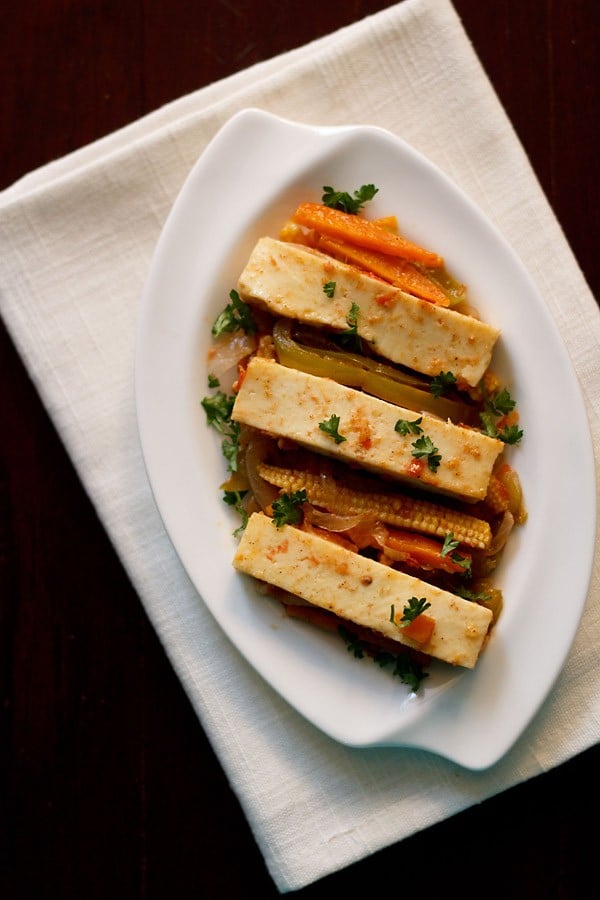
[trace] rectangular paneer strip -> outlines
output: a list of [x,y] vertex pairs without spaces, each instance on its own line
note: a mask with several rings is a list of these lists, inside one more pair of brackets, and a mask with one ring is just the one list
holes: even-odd
[[[341,617],[450,664],[473,668],[481,650],[492,619],[491,611],[380,563],[362,556],[320,536],[287,525],[277,528],[272,519],[261,513],[255,513],[250,518],[233,561],[237,570],[289,592],[314,605],[330,611]],[[403,635],[402,627],[390,621],[392,604],[396,613],[400,612],[412,597],[425,598],[431,605],[426,614],[435,619],[435,630],[427,644],[418,644]]]
[[[480,432],[452,424],[433,416],[422,415],[423,435],[431,439],[441,458],[437,471],[431,470],[426,459],[417,459],[413,454],[416,434],[403,435],[394,430],[398,419],[414,422],[420,415],[325,378],[308,374],[281,365],[272,360],[256,357],[250,362],[234,404],[232,419],[275,436],[287,438],[318,452],[353,463],[377,473],[468,500],[480,500],[485,497],[494,463],[504,446],[502,442],[484,435]],[[332,415],[339,416],[338,434],[346,440],[338,442],[319,427],[320,423],[329,421]]]
[[[472,387],[478,383],[489,365],[499,330],[474,318],[415,297],[313,249],[265,237],[258,241],[238,282],[238,292],[244,301],[261,305],[277,315],[342,331],[348,328],[348,314],[353,303],[358,307],[357,332],[383,357],[429,376],[449,371]],[[324,285],[334,282],[336,287],[331,298],[324,292]]]

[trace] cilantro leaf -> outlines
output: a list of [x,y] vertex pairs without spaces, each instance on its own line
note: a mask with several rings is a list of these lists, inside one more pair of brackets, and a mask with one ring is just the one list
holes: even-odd
[[408,624],[413,621],[427,609],[432,605],[424,598],[419,599],[413,596],[407,601],[407,605],[403,609],[403,614],[401,618],[401,622]]
[[221,445],[223,455],[228,463],[228,470],[232,472],[237,471],[240,430],[240,424],[231,420],[231,414],[236,397],[227,395],[222,391],[218,390],[214,395],[205,398],[200,402],[206,414],[208,425],[215,428],[224,438]]
[[509,445],[513,445],[519,443],[523,437],[524,431],[514,424],[504,428],[497,432],[497,436],[500,440]]
[[492,412],[488,411],[480,412],[480,419],[483,427],[482,429],[485,434],[490,437],[496,438],[498,434],[497,428],[495,422],[495,418]]
[[364,645],[353,633],[342,625],[339,625],[338,632],[346,643],[348,652],[352,653],[355,658],[360,659],[364,657]]
[[487,395],[484,389],[484,410],[479,414],[483,432],[487,435],[500,440],[507,444],[512,445],[519,443],[523,437],[524,433],[516,424],[505,425],[499,429],[498,424],[499,420],[514,410],[516,404],[506,387],[491,395]]
[[454,535],[453,532],[450,532],[445,535],[443,547],[440,552],[442,556],[447,556],[453,552],[458,547],[460,542],[454,539]]
[[422,665],[414,660],[407,654],[402,654],[394,655],[385,651],[381,651],[376,654],[375,661],[380,667],[384,668],[391,664],[395,665],[392,671],[393,676],[398,676],[413,692],[417,691],[422,681],[427,677],[429,673],[425,672]]
[[336,286],[336,281],[328,281],[323,286],[323,291],[326,295],[330,299],[334,297],[335,290]]
[[239,423],[231,421],[229,428],[229,432],[222,442],[221,446],[223,455],[228,463],[228,470],[236,473],[238,466],[239,440],[241,427]]
[[490,411],[500,416],[505,415],[512,411],[516,404],[506,387],[502,389],[486,399],[486,405]]
[[223,433],[228,432],[231,419],[231,414],[235,398],[227,395],[220,390],[210,397],[206,397],[200,402],[205,411],[208,425],[214,427],[219,431]]
[[251,309],[239,296],[238,291],[232,290],[229,295],[231,301],[219,315],[212,326],[212,333],[214,337],[218,337],[224,333],[235,331],[239,329],[243,330],[249,335],[256,333],[257,327]]
[[454,539],[453,532],[450,532],[445,535],[444,542],[440,555],[444,557],[448,556],[451,560],[463,569],[465,575],[470,576],[471,574],[471,559],[462,556],[457,550],[460,542]]
[[447,390],[457,385],[456,384],[456,376],[450,371],[446,372],[440,371],[440,373],[433,378],[430,386],[430,390],[434,397],[437,399],[446,394]]
[[337,209],[350,214],[357,214],[364,204],[373,198],[379,189],[372,184],[367,184],[361,186],[358,190],[354,191],[352,196],[347,192],[336,191],[332,186],[323,186],[323,190],[322,203],[331,208]]
[[415,434],[420,434],[424,431],[420,426],[422,422],[422,416],[414,420],[411,421],[403,419],[399,419],[394,426],[395,431],[405,436],[410,433]]
[[229,491],[225,490],[223,494],[223,501],[234,508],[240,515],[242,520],[240,526],[232,533],[236,538],[246,527],[248,520],[248,513],[243,503],[243,499],[247,492],[248,491]]
[[346,441],[345,437],[339,433],[340,417],[334,414],[332,414],[329,420],[325,421],[319,423],[319,429],[332,437],[336,444]]
[[423,435],[411,444],[413,448],[412,455],[416,458],[426,458],[429,469],[435,473],[439,467],[442,457],[438,452],[438,448],[435,447],[430,437],[426,435]]
[[456,594],[464,599],[476,602],[485,602],[490,600],[492,595],[483,591],[472,591],[462,585],[458,585],[453,589]]
[[302,513],[300,506],[308,500],[306,490],[302,489],[291,494],[284,493],[272,503],[273,517],[273,521],[277,528],[281,527],[285,524],[297,524],[301,521]]
[[338,343],[343,347],[348,348],[353,348],[359,352],[362,350],[362,342],[358,332],[358,317],[360,310],[359,306],[353,302],[348,313],[346,320],[348,327],[345,331],[340,333],[337,337]]

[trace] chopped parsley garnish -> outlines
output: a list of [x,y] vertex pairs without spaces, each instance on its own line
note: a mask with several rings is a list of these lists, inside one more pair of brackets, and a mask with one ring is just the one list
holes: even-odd
[[490,397],[486,397],[486,406],[489,411],[499,416],[506,415],[514,409],[516,404],[509,392],[505,387]]
[[231,421],[229,427],[229,432],[224,439],[221,446],[222,452],[228,464],[227,469],[232,472],[236,472],[238,467],[239,440],[241,427],[239,423]]
[[353,334],[357,334],[358,324],[358,320],[359,306],[353,302],[347,317],[348,331]]
[[257,327],[251,309],[239,296],[238,291],[232,290],[229,295],[231,301],[219,315],[212,326],[212,333],[214,337],[218,337],[224,333],[231,332],[241,329],[249,335],[255,334]]
[[411,444],[413,448],[412,454],[416,459],[426,458],[429,469],[435,473],[439,467],[442,457],[438,452],[438,448],[435,447],[430,437],[426,435],[423,435]]
[[336,281],[328,281],[323,286],[323,291],[326,295],[330,299],[334,297],[335,290],[336,286]]
[[247,492],[248,491],[229,491],[225,490],[223,494],[223,501],[227,504],[233,507],[240,514],[242,521],[240,525],[233,533],[236,538],[246,527],[248,520],[248,513],[243,503],[243,499]]
[[223,391],[216,391],[218,392],[210,397],[205,397],[201,402],[207,417],[207,424],[215,428],[222,433],[227,433],[231,422],[231,413],[233,408],[235,397],[226,395]]
[[421,434],[424,430],[420,427],[422,422],[422,416],[414,420],[411,421],[403,419],[399,419],[394,426],[396,432],[405,436],[410,433],[415,434]]
[[373,198],[379,189],[372,184],[367,184],[362,186],[351,195],[347,192],[342,192],[336,191],[332,186],[323,186],[323,190],[322,203],[327,206],[351,214],[357,214],[364,204]]
[[348,327],[345,331],[340,333],[337,337],[339,344],[347,349],[353,349],[359,352],[362,352],[362,342],[358,332],[358,317],[360,310],[359,306],[353,302],[348,313],[346,320]]
[[231,414],[235,400],[235,396],[229,396],[219,390],[215,394],[202,400],[201,404],[206,414],[208,425],[214,428],[224,436],[221,447],[224,456],[228,463],[228,470],[232,472],[237,471],[237,464],[239,444],[240,424],[231,420]]
[[208,387],[212,389],[217,388],[221,385],[218,378],[212,374],[208,374]]
[[354,633],[343,625],[338,626],[338,632],[345,642],[347,651],[357,659],[362,659],[366,654],[373,655],[373,659],[382,669],[392,665],[392,675],[396,676],[414,692],[418,690],[421,683],[428,675],[421,664],[415,660],[407,653],[394,654],[387,651],[380,650],[374,653],[369,652],[364,642],[359,639]]
[[346,441],[345,437],[339,433],[340,417],[334,414],[332,414],[329,420],[325,421],[319,423],[319,429],[332,437],[336,444]]
[[429,673],[425,672],[422,665],[414,660],[407,654],[402,654],[394,655],[387,652],[383,651],[376,654],[375,658],[375,662],[383,668],[393,663],[392,675],[399,677],[413,692],[417,691],[422,681],[427,677]]
[[472,591],[462,585],[459,585],[452,589],[456,594],[464,599],[471,601],[484,603],[490,600],[492,595],[483,591]]
[[463,568],[465,575],[470,576],[471,574],[471,559],[464,557],[456,550],[460,542],[454,539],[454,535],[452,531],[445,535],[444,543],[441,551],[440,552],[442,557],[448,556],[451,560],[462,568]]
[[302,517],[302,513],[300,506],[308,500],[306,490],[302,489],[291,494],[284,493],[272,503],[273,521],[277,528],[281,527],[285,524],[299,524]]
[[484,433],[489,436],[500,440],[509,445],[513,445],[519,443],[525,433],[515,423],[498,427],[499,420],[508,415],[514,410],[516,404],[507,389],[504,388],[494,394],[488,395],[484,392],[484,411],[479,414]]
[[[403,609],[403,613],[400,621],[407,625],[414,621],[417,617],[427,610],[431,605],[424,597],[419,599],[413,596],[407,602]],[[395,607],[392,603],[391,610],[390,621],[395,623]]]
[[456,377],[451,371],[445,372],[441,371],[438,375],[433,378],[430,386],[430,390],[433,396],[437,399],[446,394],[449,389],[456,386]]
[[519,443],[523,437],[524,431],[515,424],[504,427],[497,432],[497,436],[500,440],[509,445],[513,445]]
[[360,659],[364,657],[364,645],[353,633],[342,625],[341,624],[337,630],[346,643],[348,652],[353,654],[355,658]]

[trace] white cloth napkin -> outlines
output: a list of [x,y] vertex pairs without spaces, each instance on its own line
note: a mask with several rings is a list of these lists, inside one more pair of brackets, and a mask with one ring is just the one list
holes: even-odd
[[155,509],[142,462],[136,427],[133,387],[134,332],[141,290],[158,235],[180,186],[207,142],[234,112],[252,105],[292,119],[315,124],[370,123],[395,131],[443,168],[488,214],[527,264],[561,331],[582,386],[598,460],[600,444],[600,322],[598,310],[517,139],[448,0],[408,0],[338,32],[178,100],[126,128],[28,176],[0,195],[0,299],[2,315],[110,536],[132,580],[245,811],[273,879],[281,892],[296,889],[529,777],[550,768],[594,744],[600,736],[600,570],[597,560],[586,611],[567,665],[541,711],[508,756],[488,771],[472,773],[427,753],[400,749],[355,750],[340,746],[305,722],[262,682],[220,632],[184,574]]

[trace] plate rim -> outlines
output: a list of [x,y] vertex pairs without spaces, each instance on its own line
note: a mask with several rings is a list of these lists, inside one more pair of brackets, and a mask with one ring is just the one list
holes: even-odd
[[[142,454],[149,482],[160,515],[178,556],[200,596],[219,624],[245,657],[273,687],[290,703],[288,698],[242,649],[205,595],[187,561],[180,555],[170,512],[165,509],[165,503],[153,461],[148,432],[148,410],[144,403],[146,354],[144,342],[158,274],[165,264],[163,256],[171,250],[173,233],[186,206],[191,184],[202,175],[204,169],[232,140],[239,140],[240,132],[259,129],[278,130],[297,137],[300,133],[310,142],[318,136],[319,140],[352,138],[357,135],[368,136],[392,145],[427,166],[480,220],[509,255],[536,302],[547,326],[554,330],[554,339],[563,350],[561,363],[568,366],[571,384],[579,399],[579,417],[585,426],[588,450],[586,479],[595,487],[595,474],[589,424],[577,378],[555,323],[536,286],[519,257],[494,224],[465,193],[461,188],[430,160],[401,138],[378,126],[349,124],[321,126],[295,122],[255,108],[247,108],[237,113],[220,129],[193,166],[169,213],[154,252],[142,294],[136,332],[135,363],[135,386],[136,414]],[[485,753],[473,754],[450,749],[429,726],[444,690],[434,700],[428,699],[430,713],[420,716],[416,713],[417,723],[388,734],[375,741],[351,740],[350,735],[342,735],[299,710],[306,717],[340,743],[356,747],[380,746],[415,747],[437,753],[469,769],[486,769],[505,755],[537,713],[551,690],[563,667],[579,626],[589,591],[593,562],[596,527],[594,502],[590,502],[587,514],[590,522],[587,576],[580,580],[582,598],[578,607],[579,613],[572,618],[568,637],[562,641],[566,648],[554,665],[552,678],[548,678],[542,691],[538,691],[537,701],[519,718],[519,724]],[[482,657],[475,670],[476,678],[483,661]]]

